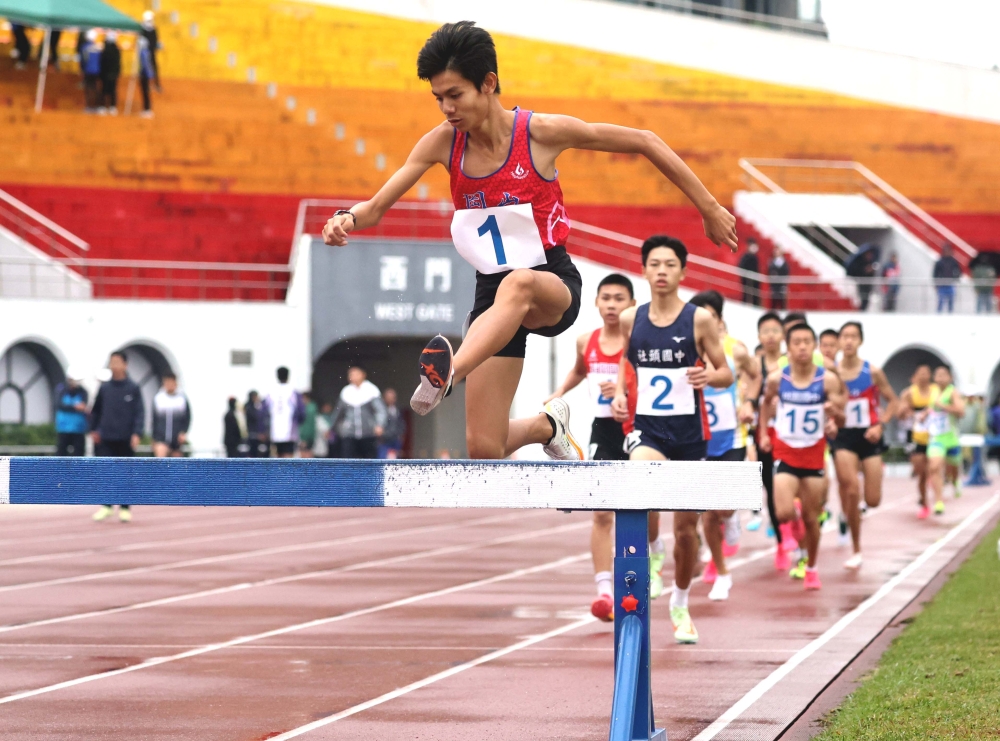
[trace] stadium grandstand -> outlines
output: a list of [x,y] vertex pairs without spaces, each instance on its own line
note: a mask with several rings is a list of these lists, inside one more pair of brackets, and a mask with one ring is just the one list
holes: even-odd
[[[650,235],[671,235],[689,250],[681,297],[713,290],[725,297],[725,329],[753,354],[764,312],[804,312],[815,331],[863,322],[864,355],[902,395],[922,365],[950,367],[956,388],[990,414],[1000,395],[1000,73],[832,44],[819,0],[515,0],[501,4],[381,0],[89,0],[83,3],[0,0],[0,457],[56,454],[64,389],[80,385],[93,398],[112,375],[108,358],[121,351],[143,399],[139,454],[154,454],[158,442],[184,458],[336,455],[305,436],[287,450],[272,427],[257,429],[260,403],[273,392],[279,367],[315,419],[369,386],[399,391],[396,439],[382,439],[387,419],[374,417],[382,456],[417,459],[469,457],[464,383],[430,416],[406,409],[426,340],[440,333],[458,347],[476,293],[477,271],[457,254],[451,235],[455,206],[446,168],[432,168],[370,229],[358,231],[344,248],[323,240],[328,219],[375,194],[443,117],[427,84],[414,72],[418,52],[441,24],[471,17],[495,39],[504,108],[558,113],[653,132],[669,145],[736,220],[737,251],[713,245],[698,207],[640,154],[573,149],[558,157],[558,176],[571,224],[566,246],[582,277],[582,308],[574,325],[557,337],[531,335],[510,419],[535,414],[579,363],[578,337],[603,325],[593,299],[609,272],[629,277],[640,305],[650,300],[641,248]],[[158,713],[136,737],[150,738],[169,726],[175,738],[273,738],[362,702],[299,711],[227,736],[222,721],[206,735],[185,736]],[[897,418],[885,424],[887,480],[908,488],[914,427]],[[670,738],[715,739],[710,723],[762,679],[746,667],[737,694],[702,714],[689,706]],[[843,599],[795,628],[814,638],[880,588],[875,580],[844,592]],[[163,390],[174,382],[189,403],[182,439],[159,440]],[[574,411],[566,429],[586,442],[597,410],[584,383],[562,395]],[[961,438],[968,463],[997,475],[981,458],[1000,445],[1000,429],[967,429]],[[827,682],[801,702],[751,738],[778,738],[809,705]],[[367,738],[389,739],[409,722],[385,713]],[[0,711],[0,738],[72,738],[72,724],[56,723],[67,735],[9,735]],[[545,460],[542,443],[514,452],[515,460]],[[370,683],[373,698],[420,678],[406,680]],[[724,680],[713,675],[698,690],[707,694]],[[555,725],[538,737],[571,738]],[[0,695],[28,690],[9,681]],[[962,517],[979,512],[966,500]]]

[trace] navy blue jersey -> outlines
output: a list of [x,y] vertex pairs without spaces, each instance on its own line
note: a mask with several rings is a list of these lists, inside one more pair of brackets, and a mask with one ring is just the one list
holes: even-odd
[[667,327],[657,327],[649,320],[649,303],[638,307],[629,343],[628,358],[635,368],[638,382],[635,425],[637,430],[645,431],[672,445],[700,442],[711,439],[702,390],[693,389],[687,379],[687,368],[704,365],[699,356],[696,343],[694,318],[697,307],[691,304],[685,304],[675,321]]

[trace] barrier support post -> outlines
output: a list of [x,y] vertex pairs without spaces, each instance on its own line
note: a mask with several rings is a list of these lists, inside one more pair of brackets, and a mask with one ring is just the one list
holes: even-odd
[[623,510],[615,512],[614,602],[615,648],[615,681],[610,733],[610,741],[667,741],[666,730],[654,728],[654,722],[651,691],[648,526],[648,512],[643,510]]

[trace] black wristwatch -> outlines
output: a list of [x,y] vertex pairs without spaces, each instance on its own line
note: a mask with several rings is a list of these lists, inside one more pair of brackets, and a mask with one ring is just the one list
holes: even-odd
[[353,222],[353,228],[357,228],[357,220],[355,215],[352,211],[348,210],[339,210],[334,213],[335,216],[342,215],[351,215]]

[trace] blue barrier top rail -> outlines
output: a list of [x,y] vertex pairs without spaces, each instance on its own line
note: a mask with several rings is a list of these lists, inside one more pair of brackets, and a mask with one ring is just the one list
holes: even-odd
[[612,461],[556,462],[442,460],[305,460],[0,457],[0,504],[94,504],[117,503],[143,505],[383,507],[445,507],[546,508],[592,510],[707,510],[758,509],[761,505],[761,468],[758,462],[624,462]]

